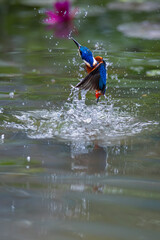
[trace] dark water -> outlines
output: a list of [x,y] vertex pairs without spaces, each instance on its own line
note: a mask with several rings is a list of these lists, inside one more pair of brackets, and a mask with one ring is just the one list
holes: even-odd
[[[19,4],[2,1],[0,5],[1,32],[0,37],[0,185],[0,239],[4,240],[31,239],[48,240],[53,239],[60,240],[81,239],[122,240],[126,239],[143,240],[160,240],[160,88],[160,45],[158,31],[152,32],[154,23],[155,28],[159,30],[159,5],[153,6],[146,12],[142,7],[147,6],[142,3],[140,10],[136,4],[126,11],[123,6],[117,10],[115,5],[107,5],[109,1],[99,3],[91,1],[87,3],[78,1],[73,4],[80,7],[81,12],[74,21],[78,32],[73,36],[81,43],[87,46],[97,55],[103,56],[107,63],[108,69],[108,77],[106,98],[102,97],[97,105],[94,93],[79,92],[72,87],[85,75],[82,62],[77,53],[77,49],[71,40],[57,38],[53,29],[48,31],[42,23],[44,9],[49,5],[41,5],[39,1],[19,1]],[[125,25],[133,26],[133,22],[137,26],[131,36]]]

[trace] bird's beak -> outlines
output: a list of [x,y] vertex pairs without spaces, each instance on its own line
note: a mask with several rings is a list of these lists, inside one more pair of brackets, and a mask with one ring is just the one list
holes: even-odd
[[81,46],[75,39],[71,37],[72,41],[73,40],[79,49]]

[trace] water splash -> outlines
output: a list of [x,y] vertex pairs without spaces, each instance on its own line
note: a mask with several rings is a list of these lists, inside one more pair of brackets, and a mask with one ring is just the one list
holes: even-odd
[[79,99],[79,92],[76,88],[72,88],[71,93],[65,105],[59,108],[54,108],[50,110],[40,110],[24,112],[18,112],[12,116],[15,118],[15,122],[4,122],[5,127],[10,127],[25,130],[29,138],[51,138],[58,137],[62,139],[73,140],[77,140],[90,141],[99,140],[107,142],[118,137],[134,135],[151,126],[158,123],[148,122],[139,122],[132,116],[131,116],[126,112],[122,111],[118,108],[114,107],[114,101],[108,98],[98,104],[86,105],[85,102],[85,98],[86,92],[84,91],[81,92],[81,99]]

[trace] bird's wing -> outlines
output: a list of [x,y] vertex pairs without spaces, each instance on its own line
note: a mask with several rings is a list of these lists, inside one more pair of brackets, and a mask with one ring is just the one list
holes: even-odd
[[76,87],[81,89],[90,90],[95,90],[99,89],[99,81],[101,77],[100,72],[101,71],[99,71],[102,65],[104,65],[104,63],[102,62],[98,64],[95,69],[88,74],[82,81],[75,86]]

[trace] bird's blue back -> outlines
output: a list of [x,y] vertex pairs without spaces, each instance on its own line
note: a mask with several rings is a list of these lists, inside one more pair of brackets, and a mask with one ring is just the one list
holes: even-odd
[[92,52],[86,47],[82,46],[81,45],[79,49],[81,56],[81,58],[87,62],[87,64],[88,62],[90,66],[92,69],[94,60]]

